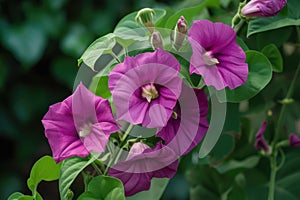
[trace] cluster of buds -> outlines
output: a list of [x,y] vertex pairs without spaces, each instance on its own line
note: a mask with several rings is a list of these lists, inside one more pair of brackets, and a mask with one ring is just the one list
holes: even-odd
[[[153,18],[155,14],[154,10],[149,8],[145,8],[140,10],[137,14],[135,18],[136,22],[141,24],[148,29],[148,30],[151,34],[151,39],[150,39],[153,49],[163,49],[163,39],[161,34],[159,31],[155,31],[154,25]],[[171,38],[173,46],[177,51],[182,45],[184,40],[185,40],[188,30],[188,26],[187,22],[183,16],[181,16],[177,22],[173,33]]]

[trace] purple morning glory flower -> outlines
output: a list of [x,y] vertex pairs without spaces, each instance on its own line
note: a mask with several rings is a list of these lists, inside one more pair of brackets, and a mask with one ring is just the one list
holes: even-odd
[[241,11],[242,15],[246,16],[247,17],[267,17],[274,16],[286,5],[287,1],[288,0],[252,0],[244,6]]
[[177,170],[178,164],[178,160],[175,152],[171,150],[168,146],[164,146],[161,142],[157,143],[156,148],[152,149],[145,144],[139,142],[134,144],[131,148],[128,156],[126,160],[118,163],[109,169],[108,174],[112,176],[121,180],[124,186],[126,196],[131,196],[141,191],[148,190],[150,187],[152,178],[170,178],[174,176]]
[[91,152],[103,152],[108,141],[110,134],[119,130],[119,127],[116,123],[113,117],[109,102],[105,99],[97,96],[90,92],[81,82],[73,94],[63,101],[50,106],[49,110],[44,117],[42,121],[45,129],[45,134],[48,139],[55,161],[58,162],[70,157],[75,156],[85,157]]
[[202,76],[205,84],[209,86],[214,86],[218,91],[228,86],[231,90],[242,85],[246,82],[248,74],[248,66],[245,62],[246,58],[245,54],[241,47],[236,42],[236,32],[229,26],[220,22],[214,23],[207,20],[195,20],[190,30],[188,36],[193,52],[190,61],[190,74],[195,73]]
[[124,120],[133,124],[141,124],[146,127],[153,128],[162,127],[166,125],[168,120],[172,114],[174,108],[181,91],[181,80],[178,76],[180,65],[174,56],[164,50],[158,49],[154,53],[149,52],[141,54],[134,57],[126,57],[123,63],[118,64],[109,75],[109,80],[108,82],[109,88],[112,93],[113,100],[116,107],[116,113],[118,120]]
[[296,147],[300,147],[300,140],[299,136],[298,136],[295,134],[291,134],[289,138],[289,145],[292,146]]
[[256,135],[255,148],[259,150],[263,150],[264,152],[269,153],[269,147],[264,137],[263,133],[265,132],[267,124],[267,121],[264,121],[261,126]]
[[169,147],[173,149],[179,156],[184,155],[191,151],[202,139],[207,132],[208,128],[207,116],[208,108],[208,101],[205,93],[203,89],[202,90],[196,89],[192,90],[183,84],[182,89],[182,93],[174,109],[172,117],[169,120],[167,125],[160,130],[156,135],[163,139]]

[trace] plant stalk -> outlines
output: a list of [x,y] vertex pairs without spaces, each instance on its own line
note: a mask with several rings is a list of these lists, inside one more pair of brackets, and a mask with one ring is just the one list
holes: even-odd
[[274,200],[275,193],[275,189],[276,177],[277,169],[276,162],[277,152],[275,152],[275,154],[270,157],[270,167],[271,169],[270,176],[269,189],[268,200]]
[[[275,134],[273,142],[273,147],[275,150],[276,146],[276,142],[278,141],[280,135],[281,129],[282,128],[285,116],[286,109],[288,104],[283,104],[280,113],[279,118],[277,122],[277,125],[275,130]],[[290,99],[292,97],[295,87],[296,81],[300,73],[300,64],[299,62],[297,69],[295,73],[292,81],[287,94],[285,98],[286,99]]]
[[121,139],[120,148],[118,152],[116,157],[112,157],[109,162],[104,172],[104,175],[107,175],[108,170],[112,164],[117,162],[119,159],[122,153],[122,148],[126,139],[133,128],[134,126],[133,124],[129,124],[129,125],[126,130],[122,138]]

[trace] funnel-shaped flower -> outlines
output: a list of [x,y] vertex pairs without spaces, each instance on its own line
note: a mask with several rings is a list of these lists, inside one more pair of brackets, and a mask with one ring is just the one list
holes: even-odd
[[114,104],[116,107],[116,114],[118,119],[126,121],[133,124],[141,124],[149,128],[153,128],[162,127],[166,125],[169,118],[171,117],[173,110],[180,95],[182,80],[177,76],[180,69],[180,65],[174,56],[164,50],[158,49],[152,53],[147,52],[133,57],[126,57],[123,63],[118,64],[109,75],[108,85],[113,97]]
[[274,16],[286,5],[287,1],[288,0],[252,0],[244,6],[241,11],[242,15],[248,17],[267,17]]
[[81,82],[73,94],[63,101],[50,106],[49,110],[44,117],[42,121],[45,129],[45,134],[48,139],[55,161],[58,162],[70,157],[75,156],[85,157],[91,152],[103,152],[109,139],[110,134],[119,130],[119,127],[114,120],[110,106],[108,101],[91,93]]
[[289,138],[289,142],[290,146],[299,147],[300,147],[300,137],[295,134],[291,134]]
[[170,178],[174,176],[177,170],[178,164],[178,160],[176,155],[168,146],[164,146],[161,142],[157,144],[155,148],[153,149],[144,144],[139,142],[134,144],[131,148],[128,156],[126,160],[118,163],[108,170],[108,174],[119,179],[123,182],[124,187],[126,196],[130,196],[135,194],[141,191],[150,189],[151,179],[154,178]]
[[263,135],[266,129],[267,123],[267,121],[264,121],[261,126],[256,135],[255,148],[259,149],[257,150],[262,150],[266,153],[269,153],[269,147],[264,137],[264,135]]
[[206,96],[204,90],[195,89],[193,90],[189,88],[183,84],[182,93],[174,109],[172,117],[169,119],[168,124],[157,133],[157,136],[161,137],[165,141],[167,145],[171,148],[180,156],[185,154],[191,151],[202,139],[207,132],[208,128],[207,116],[208,108],[208,101]]
[[214,86],[218,90],[222,89],[228,86],[231,90],[244,84],[246,81],[248,74],[248,66],[245,62],[246,58],[245,54],[241,47],[236,44],[236,32],[229,26],[219,22],[213,23],[207,20],[199,20],[194,22],[189,32],[188,37],[192,47],[193,52],[190,61],[190,74],[195,73],[202,76],[205,84],[209,86]]

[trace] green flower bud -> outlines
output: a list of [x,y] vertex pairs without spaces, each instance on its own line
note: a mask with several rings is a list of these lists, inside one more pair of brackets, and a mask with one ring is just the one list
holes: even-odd
[[137,14],[135,18],[135,19],[137,23],[141,23],[143,25],[152,33],[153,33],[154,29],[153,16],[155,15],[155,11],[153,9],[147,8],[143,8],[145,9],[141,9]]

